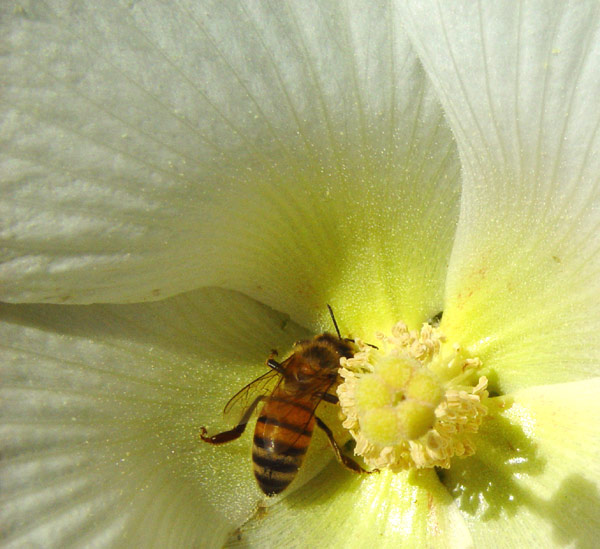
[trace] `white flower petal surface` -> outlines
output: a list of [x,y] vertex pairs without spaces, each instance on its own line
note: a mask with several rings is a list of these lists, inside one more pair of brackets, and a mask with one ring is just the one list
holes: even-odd
[[507,408],[502,414],[495,414],[484,424],[476,454],[471,458],[455,461],[443,480],[451,492],[469,527],[476,547],[564,547],[590,548],[597,546],[597,535],[600,528],[600,467],[598,459],[600,444],[598,425],[600,418],[600,377],[590,380],[526,389],[506,397]]
[[416,475],[406,473],[393,475],[388,471],[366,476],[361,476],[347,472],[337,463],[332,463],[328,468],[283,502],[261,508],[255,517],[240,529],[229,541],[226,547],[292,547],[298,549],[318,547],[345,548],[385,548],[390,547],[433,548],[468,548],[473,546],[465,521],[432,470]]
[[457,218],[458,162],[455,146],[435,96],[388,2],[310,2],[306,3],[107,1],[78,5],[62,0],[2,5],[1,25],[6,48],[0,67],[3,88],[1,139],[3,261],[0,272],[3,299],[14,301],[81,302],[151,300],[207,284],[234,288],[287,312],[306,325],[336,290],[343,299],[366,303],[376,294],[381,302],[403,303],[414,292],[414,310],[434,310],[442,300],[444,273]]
[[234,292],[206,289],[151,304],[88,306],[30,305],[2,305],[0,331],[1,421],[2,458],[0,463],[2,547],[116,547],[216,547],[254,512],[256,502],[263,499],[251,472],[250,450],[251,434],[218,448],[199,441],[201,425],[213,433],[233,427],[222,416],[222,407],[235,392],[265,370],[263,363],[271,348],[284,348],[306,334],[282,315]]
[[599,374],[600,284],[600,113],[600,6],[596,1],[572,2],[538,0],[529,2],[439,2],[433,1],[404,3],[407,26],[426,69],[438,91],[456,137],[463,166],[464,182],[459,227],[448,275],[446,313],[442,330],[480,356],[499,376],[492,384],[502,392],[533,385],[581,379]]

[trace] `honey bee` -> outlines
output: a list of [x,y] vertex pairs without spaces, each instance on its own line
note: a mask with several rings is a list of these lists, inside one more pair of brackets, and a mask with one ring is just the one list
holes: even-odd
[[[201,428],[201,440],[216,445],[233,441],[242,435],[253,412],[259,404],[264,403],[255,425],[252,454],[253,471],[260,488],[267,496],[277,495],[288,487],[295,477],[303,461],[310,442],[315,424],[325,432],[337,458],[345,467],[355,472],[367,472],[353,460],[343,454],[330,429],[314,412],[321,402],[338,403],[337,396],[329,392],[338,383],[338,371],[341,357],[351,358],[355,351],[354,340],[341,338],[331,307],[327,305],[338,336],[325,333],[316,336],[312,339],[296,342],[291,355],[281,362],[275,361],[273,353],[266,363],[270,370],[246,386],[233,396],[225,406],[224,412],[228,413],[235,405],[249,400],[250,395],[258,395],[244,411],[240,421],[233,429],[211,436],[207,435],[206,427]],[[267,392],[276,378],[275,387]]]

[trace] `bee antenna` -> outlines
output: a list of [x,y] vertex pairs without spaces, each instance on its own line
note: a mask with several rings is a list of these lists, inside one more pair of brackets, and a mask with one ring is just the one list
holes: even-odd
[[333,312],[332,308],[328,303],[327,306],[337,334],[339,339],[343,339],[341,337],[340,331]]

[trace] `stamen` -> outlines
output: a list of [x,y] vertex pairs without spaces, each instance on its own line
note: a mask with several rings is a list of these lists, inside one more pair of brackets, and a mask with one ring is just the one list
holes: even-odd
[[355,454],[363,456],[368,466],[379,468],[387,467],[396,470],[411,468],[441,467],[448,468],[452,457],[472,455],[476,450],[471,435],[477,432],[487,411],[484,402],[487,397],[487,378],[475,376],[482,365],[478,358],[468,356],[458,345],[448,346],[440,330],[425,323],[421,330],[409,331],[406,325],[400,322],[393,327],[391,336],[376,334],[381,343],[376,349],[357,340],[359,351],[353,358],[341,360],[340,374],[345,381],[337,388],[344,420],[343,425],[356,440]]

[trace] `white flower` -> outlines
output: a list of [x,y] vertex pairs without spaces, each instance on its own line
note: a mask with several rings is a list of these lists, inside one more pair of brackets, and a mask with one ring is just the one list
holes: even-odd
[[[1,5],[0,240],[2,451],[0,519],[4,546],[66,546],[213,547],[242,538],[249,546],[353,547],[420,546],[537,547],[555,545],[592,546],[599,528],[600,250],[600,14],[597,2],[402,2],[163,2],[159,1],[78,3],[53,0]],[[332,303],[344,333],[367,340],[401,320],[414,328],[443,309],[442,333],[484,363],[491,393],[473,457],[452,460],[450,469],[352,476],[332,461],[323,436],[315,435],[309,460],[288,493],[265,504],[250,471],[251,432],[232,444],[213,448],[198,441],[199,427],[228,428],[219,411],[232,393],[261,373],[271,348],[286,354],[295,339],[329,329],[325,303]]]

